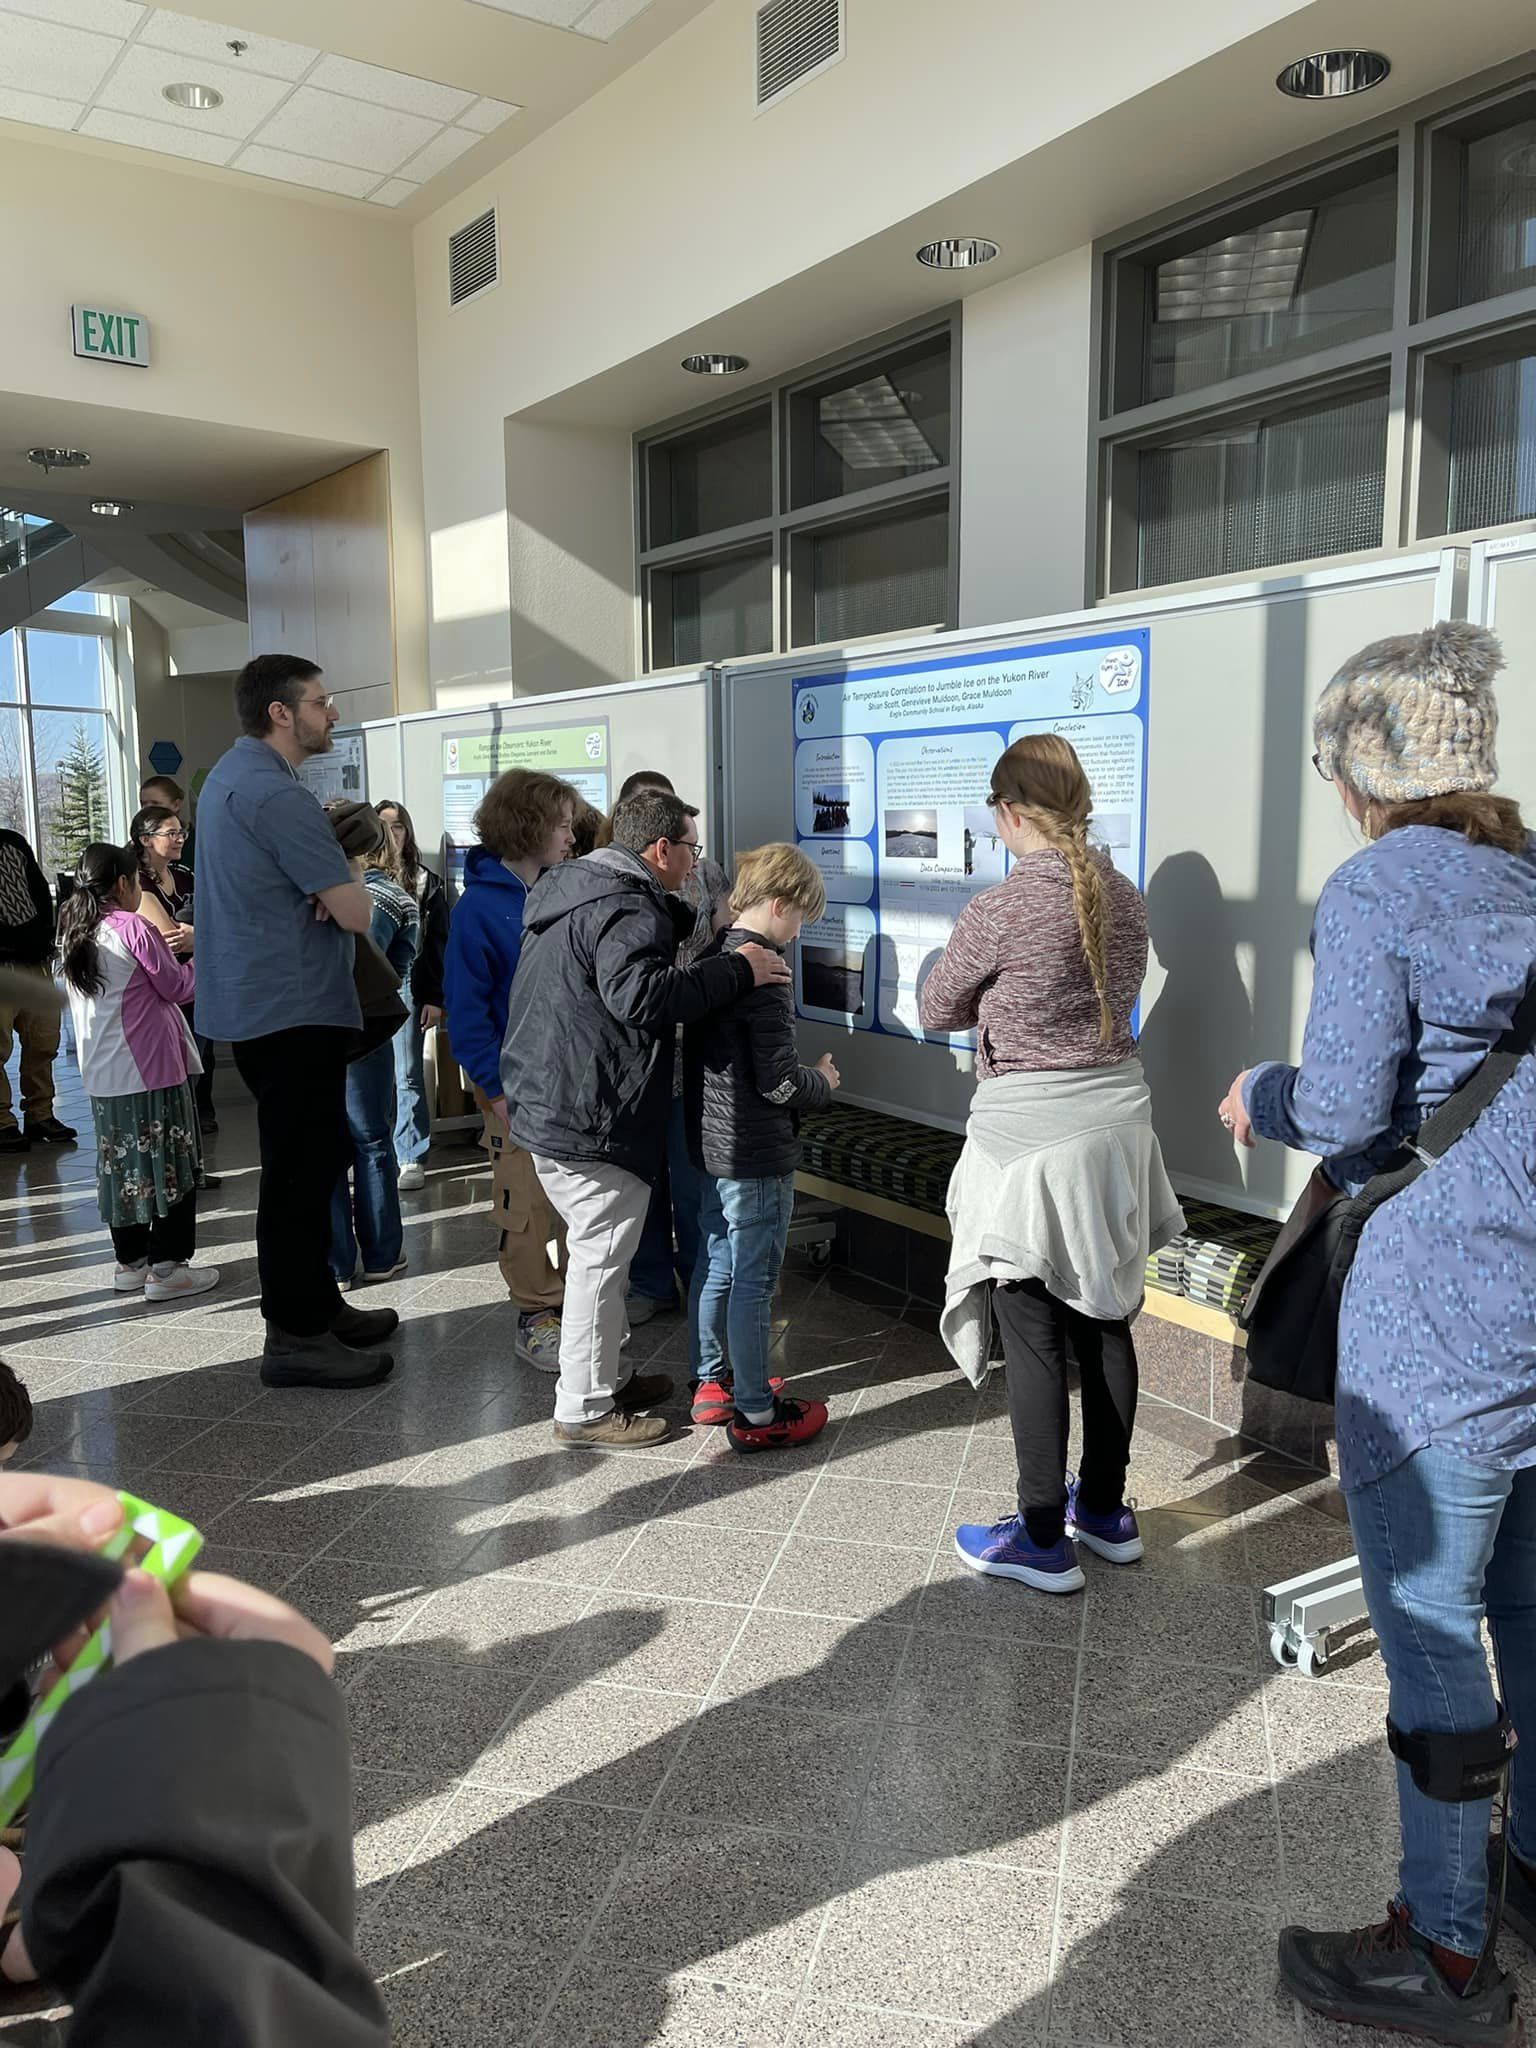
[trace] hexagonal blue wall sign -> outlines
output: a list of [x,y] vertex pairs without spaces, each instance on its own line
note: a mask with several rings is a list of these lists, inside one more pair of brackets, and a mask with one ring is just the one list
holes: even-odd
[[182,765],[184,757],[179,747],[171,740],[157,740],[148,751],[148,759],[155,773],[174,777]]

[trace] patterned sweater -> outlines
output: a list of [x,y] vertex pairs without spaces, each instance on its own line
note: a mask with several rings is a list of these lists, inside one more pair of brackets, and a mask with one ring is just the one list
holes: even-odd
[[920,1017],[925,1031],[977,1029],[977,1074],[981,1081],[1011,1072],[1064,1070],[1114,1065],[1136,1054],[1129,1023],[1147,969],[1148,946],[1145,908],[1139,890],[1116,870],[1106,852],[1094,851],[1103,879],[1107,916],[1106,954],[1113,1035],[1108,1044],[1100,1040],[1098,1001],[1081,942],[1066,861],[1046,849],[1016,860],[1005,882],[974,895],[957,920],[947,946],[920,989]]

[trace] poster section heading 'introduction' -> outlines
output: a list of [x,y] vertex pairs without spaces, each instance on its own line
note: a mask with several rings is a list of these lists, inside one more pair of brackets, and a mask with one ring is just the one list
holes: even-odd
[[367,801],[367,784],[364,734],[360,731],[333,732],[330,748],[323,754],[311,755],[296,772],[298,779],[324,804],[340,799]]
[[[1028,734],[1057,733],[1076,747],[1093,790],[1092,834],[1128,878],[1143,885],[1149,645],[1145,628],[796,678],[793,691],[796,844],[821,869],[829,896],[826,915],[802,932],[795,970],[798,1014],[818,1021],[925,1040],[918,1019],[918,987],[972,894],[1004,881],[1012,863],[986,803],[993,764],[1009,744]],[[969,1047],[974,1033],[940,1034],[937,1042]]]
[[445,852],[454,886],[461,888],[465,855],[475,841],[473,818],[490,784],[499,774],[514,768],[540,771],[573,785],[588,804],[603,813],[609,809],[610,751],[609,720],[604,716],[576,722],[527,729],[505,728],[483,733],[455,733],[442,738],[443,822]]

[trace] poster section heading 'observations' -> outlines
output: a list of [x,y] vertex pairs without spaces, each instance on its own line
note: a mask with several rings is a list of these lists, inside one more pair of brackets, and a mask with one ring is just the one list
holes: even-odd
[[367,801],[367,785],[364,735],[359,731],[347,732],[333,731],[331,745],[325,753],[311,756],[295,771],[298,778],[323,805],[336,800]]
[[[1024,646],[855,668],[795,679],[792,694],[796,841],[824,874],[827,914],[802,932],[796,967],[797,1011],[807,1019],[921,1039],[917,992],[971,895],[1004,881],[1012,863],[988,804],[993,764],[1009,745],[1026,734],[1057,733],[1076,747],[1093,790],[1091,836],[1138,887],[1143,880],[1150,635],[1143,628]],[[974,1033],[939,1034],[940,1042],[971,1047]]]
[[462,887],[465,854],[476,842],[473,820],[481,800],[493,780],[508,769],[519,768],[548,773],[573,786],[591,807],[606,813],[609,807],[610,743],[608,718],[600,717],[579,722],[535,728],[448,735],[443,738],[443,817],[444,857],[454,888]]

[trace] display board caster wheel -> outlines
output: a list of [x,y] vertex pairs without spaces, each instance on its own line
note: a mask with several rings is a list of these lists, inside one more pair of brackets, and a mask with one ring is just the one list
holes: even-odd
[[1311,1677],[1325,1669],[1328,1661],[1326,1643],[1319,1639],[1309,1638],[1296,1639],[1286,1628],[1276,1626],[1270,1634],[1270,1651],[1275,1662],[1284,1669],[1296,1669],[1303,1677]]
[[808,1258],[813,1270],[824,1271],[830,1267],[832,1259],[832,1244],[826,1240],[808,1246]]

